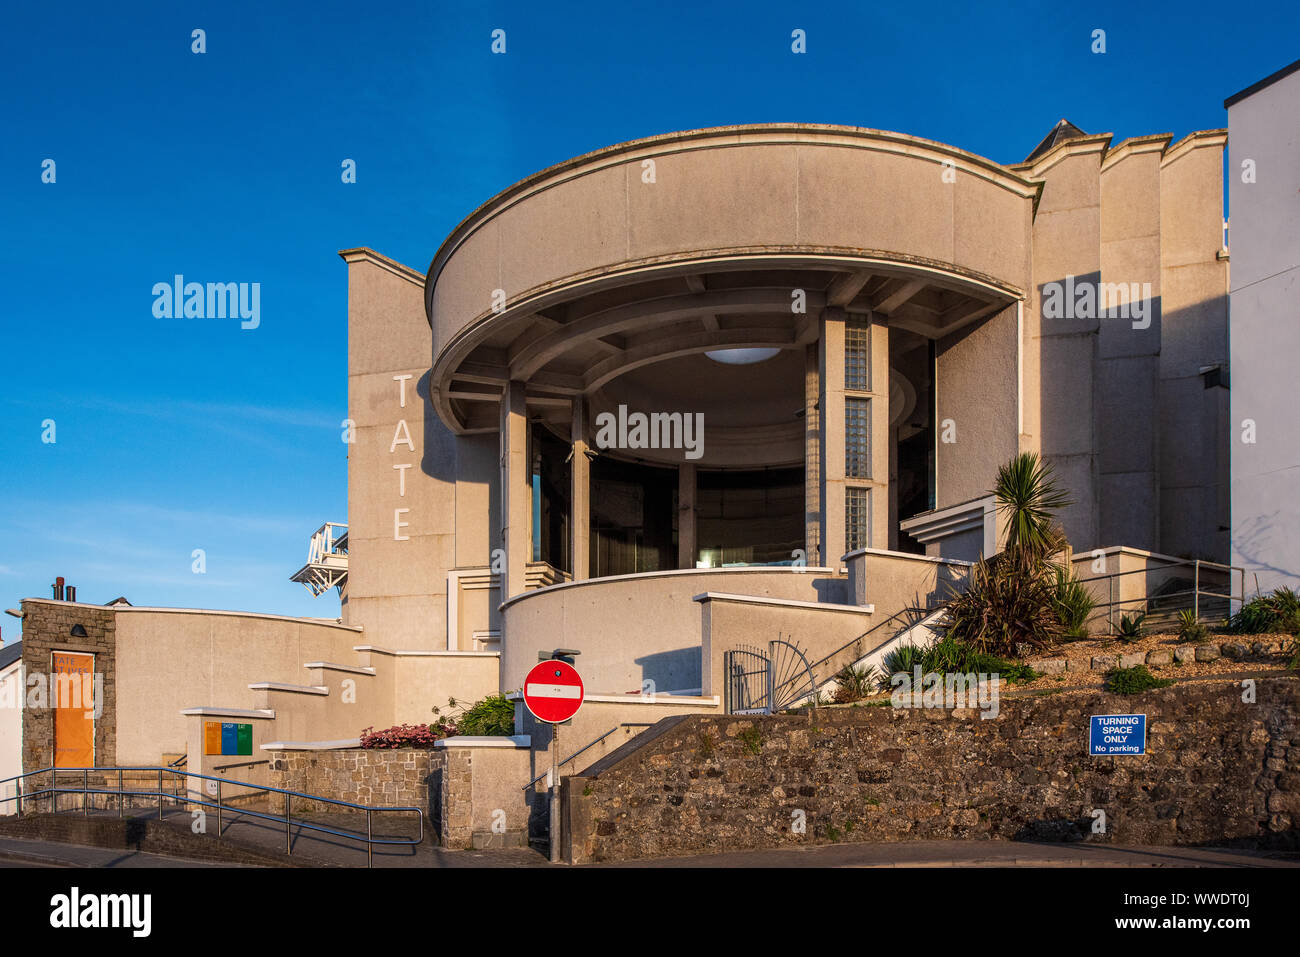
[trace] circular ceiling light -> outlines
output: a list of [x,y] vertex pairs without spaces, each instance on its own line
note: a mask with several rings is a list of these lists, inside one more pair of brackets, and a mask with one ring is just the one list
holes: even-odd
[[742,365],[753,364],[765,361],[780,353],[780,348],[735,348],[709,351],[704,354],[709,358],[720,363],[734,365]]

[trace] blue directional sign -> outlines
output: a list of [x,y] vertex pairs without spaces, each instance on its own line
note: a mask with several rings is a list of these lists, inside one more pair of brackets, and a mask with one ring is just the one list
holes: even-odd
[[1091,756],[1142,755],[1146,753],[1146,715],[1141,714],[1133,715],[1093,715],[1090,719],[1089,752]]

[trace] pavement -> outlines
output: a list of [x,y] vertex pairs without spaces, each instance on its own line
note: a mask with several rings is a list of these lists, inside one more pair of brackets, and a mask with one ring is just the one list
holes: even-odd
[[114,869],[153,868],[231,867],[237,865],[196,861],[120,849],[113,849],[0,836],[0,868],[91,868]]
[[[1300,866],[1300,853],[1197,847],[1130,846],[1082,842],[1065,844],[986,840],[879,843],[852,843],[730,852],[581,866],[596,867],[753,869],[758,868],[935,868],[1033,867],[1102,868],[1275,868]],[[133,868],[142,867],[232,866],[118,849],[109,849],[0,836],[0,866]],[[414,847],[375,847],[374,867],[439,869],[495,867],[518,868],[568,867],[550,864],[545,855],[535,848],[448,850],[430,843],[427,839]],[[362,843],[303,828],[297,814],[289,833],[294,855],[285,862],[308,867],[366,867],[366,852]],[[227,810],[223,840],[279,855],[285,850],[285,825]],[[304,815],[304,821],[355,833],[354,823],[335,815]],[[187,812],[169,811],[166,815],[176,826],[188,828],[191,818]],[[390,821],[387,834],[376,824],[375,836],[397,836],[403,828]]]
[[1215,848],[1110,845],[1081,843],[1059,844],[987,840],[981,841],[941,841],[894,843],[851,843],[795,848],[743,851],[591,866],[669,868],[809,868],[1108,867],[1144,867],[1253,868],[1300,867],[1300,854]]

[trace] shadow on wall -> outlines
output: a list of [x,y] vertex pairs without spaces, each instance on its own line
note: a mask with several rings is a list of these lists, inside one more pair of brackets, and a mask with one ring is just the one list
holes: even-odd
[[[415,387],[423,413],[423,440],[421,460],[421,469],[426,475],[444,482],[455,483],[457,476],[457,455],[456,438],[443,423],[431,405],[430,392],[431,371],[426,371],[419,379]],[[408,404],[412,401],[408,392]]]
[[1264,572],[1290,579],[1300,579],[1300,569],[1289,569],[1270,563],[1264,556],[1274,557],[1285,551],[1278,539],[1286,536],[1289,525],[1285,516],[1277,509],[1267,515],[1256,517],[1239,525],[1235,530],[1233,545],[1238,557],[1237,563],[1246,568],[1247,578],[1245,591],[1247,595],[1253,594],[1257,589],[1251,573]]
[[813,580],[812,586],[817,595],[818,603],[850,604],[850,597],[848,591],[848,584],[846,579],[819,578]]
[[1120,281],[1094,273],[1063,277],[1037,286],[1042,453],[1075,503],[1060,514],[1066,536],[1077,550],[1115,543],[1178,555],[1199,554],[1226,560],[1228,430],[1226,389],[1206,387],[1200,369],[1227,363],[1227,295],[1214,295],[1166,313],[1161,297],[1133,276]]
[[700,688],[702,684],[702,649],[697,646],[655,653],[634,659],[634,663],[642,667],[642,687],[638,689],[622,689],[628,692],[669,693],[676,691]]

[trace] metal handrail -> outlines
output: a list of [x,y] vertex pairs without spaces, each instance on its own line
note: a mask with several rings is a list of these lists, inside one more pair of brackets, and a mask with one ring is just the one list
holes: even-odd
[[[17,795],[10,797],[0,797],[0,805],[13,800],[18,802],[18,813],[22,814],[22,801],[50,795],[53,811],[57,814],[57,795],[61,793],[82,794],[82,815],[88,815],[88,797],[93,794],[118,795],[118,817],[123,817],[123,800],[125,796],[158,798],[158,818],[163,819],[163,800],[168,798],[177,803],[217,809],[218,815],[217,839],[222,840],[224,809],[221,786],[225,784],[258,791],[285,795],[285,812],[282,817],[244,808],[238,809],[241,815],[285,823],[286,854],[292,856],[292,798],[298,797],[308,800],[366,812],[366,837],[300,820],[296,822],[298,827],[352,840],[364,841],[367,849],[367,867],[373,867],[373,845],[414,847],[424,841],[424,814],[419,808],[410,806],[368,806],[312,794],[158,766],[116,767],[46,768],[26,772],[0,780],[0,786],[17,780]],[[373,837],[372,816],[375,811],[413,812],[417,817],[418,838],[383,839]],[[163,788],[163,773],[217,783],[216,804],[196,798],[186,789],[184,798],[175,792],[166,792]],[[124,790],[123,772],[157,772],[159,785],[156,790]],[[89,787],[89,775],[117,772],[118,790]],[[25,778],[48,773],[51,777],[50,787],[23,793],[21,784]],[[81,773],[82,787],[59,787],[58,774]]]
[[[826,655],[811,665],[811,669],[817,669],[845,651],[859,644],[868,636],[891,622],[907,616],[911,619],[905,628],[895,633],[858,657],[867,657],[896,638],[904,632],[944,609],[945,605],[941,603],[933,606],[910,606],[874,625],[865,632]],[[816,685],[817,690],[835,678],[833,674]]]
[[[1207,560],[1152,556],[1153,560],[1163,563],[1157,566],[1105,573],[1096,577],[1078,580],[1085,586],[1091,583],[1105,581],[1109,600],[1104,602],[1094,602],[1094,609],[1106,609],[1107,625],[1109,633],[1114,631],[1113,613],[1115,608],[1140,604],[1149,613],[1149,603],[1153,600],[1161,600],[1192,595],[1192,609],[1197,619],[1200,620],[1200,600],[1202,596],[1228,600],[1229,615],[1232,610],[1232,602],[1245,605],[1245,567],[1219,563]],[[1132,575],[1146,575],[1171,571],[1180,568],[1190,569],[1193,577],[1193,587],[1189,590],[1173,591],[1158,595],[1146,593],[1139,597],[1124,599],[1115,599],[1115,584],[1118,579]],[[1227,573],[1229,590],[1227,594],[1201,589],[1201,567],[1208,568]],[[1231,594],[1231,582],[1234,571],[1240,575],[1240,593]]]
[[[567,757],[560,760],[557,766],[560,768],[620,729],[630,727],[649,727],[653,724],[649,722],[624,722],[610,729]],[[525,791],[534,786],[551,772],[549,770],[539,775],[523,786],[521,790]]]

